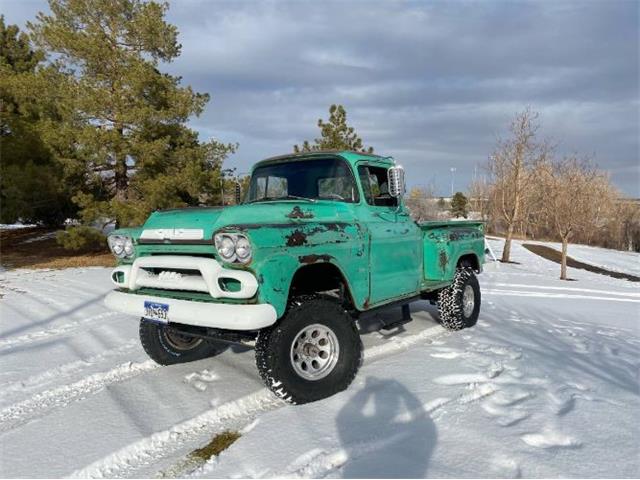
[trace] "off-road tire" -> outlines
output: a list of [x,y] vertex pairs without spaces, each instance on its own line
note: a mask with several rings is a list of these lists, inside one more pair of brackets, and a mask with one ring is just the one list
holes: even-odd
[[[326,398],[346,389],[353,381],[362,362],[363,354],[362,343],[354,321],[337,299],[326,296],[313,295],[297,298],[291,302],[283,318],[274,326],[260,331],[257,337],[255,351],[257,367],[260,375],[267,387],[276,395],[289,403],[302,404]],[[315,380],[305,379],[295,371],[291,354],[291,349],[295,339],[301,331],[313,324],[319,324],[332,330],[339,345],[339,354],[334,367],[325,377]]]
[[172,333],[168,326],[142,318],[139,327],[139,334],[142,347],[150,358],[160,365],[168,365],[189,362],[206,358],[217,355],[226,349],[226,345],[218,342],[194,338],[191,346],[186,336],[183,348],[179,348],[176,342],[175,333]]
[[[440,322],[444,328],[451,330],[458,330],[471,327],[475,325],[478,319],[481,302],[481,297],[479,284],[476,276],[472,268],[467,267],[463,267],[456,270],[452,284],[448,287],[440,291],[438,295],[438,306]],[[466,287],[469,286],[473,289],[475,303],[472,311],[470,315],[466,316],[464,312],[463,296]]]

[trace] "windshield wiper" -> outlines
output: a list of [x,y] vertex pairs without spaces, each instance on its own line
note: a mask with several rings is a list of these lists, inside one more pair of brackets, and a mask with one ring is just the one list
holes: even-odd
[[315,199],[304,197],[292,195],[285,195],[287,196],[267,197],[263,197],[249,201],[248,203],[252,203],[264,201],[269,201],[286,199],[297,200],[301,200],[313,203],[314,203],[318,200]]

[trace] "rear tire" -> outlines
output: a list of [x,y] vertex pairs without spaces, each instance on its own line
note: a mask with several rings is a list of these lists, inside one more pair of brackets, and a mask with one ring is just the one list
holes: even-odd
[[142,318],[139,327],[139,334],[142,346],[149,357],[160,365],[168,365],[189,362],[206,358],[222,353],[227,348],[224,344],[182,334],[165,325]]
[[294,300],[282,320],[274,326],[260,331],[256,343],[256,361],[258,370],[267,387],[279,397],[288,402],[296,404],[302,404],[326,398],[346,389],[354,379],[361,364],[363,350],[361,340],[354,321],[337,300],[326,297],[312,296]]
[[440,323],[446,328],[450,330],[459,330],[474,326],[477,322],[479,314],[481,302],[481,297],[479,284],[476,276],[472,269],[467,267],[463,267],[458,269],[450,286],[440,291],[438,295],[438,306],[440,317]]

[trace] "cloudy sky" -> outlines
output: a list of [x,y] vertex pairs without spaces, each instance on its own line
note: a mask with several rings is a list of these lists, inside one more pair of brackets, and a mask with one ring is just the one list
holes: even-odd
[[[434,185],[438,194],[447,195],[451,187],[451,168],[455,168],[455,190],[464,190],[474,175],[484,175],[483,166],[498,136],[503,135],[513,114],[529,105],[541,113],[542,133],[559,144],[559,153],[576,152],[593,157],[600,167],[611,172],[612,180],[629,195],[640,197],[639,152],[639,2],[625,0],[565,2],[560,1],[464,2],[353,1],[331,2],[291,1],[258,2],[173,0],[167,19],[179,27],[182,56],[163,69],[182,76],[184,82],[213,97],[204,114],[191,121],[202,137],[240,143],[240,149],[226,164],[243,172],[261,158],[290,151],[293,144],[317,137],[316,119],[326,116],[330,103],[342,103],[347,109],[349,121],[377,153],[394,156],[407,170],[410,185]],[[47,10],[47,3],[39,0],[0,0],[0,9],[8,23],[24,24],[40,10]]]

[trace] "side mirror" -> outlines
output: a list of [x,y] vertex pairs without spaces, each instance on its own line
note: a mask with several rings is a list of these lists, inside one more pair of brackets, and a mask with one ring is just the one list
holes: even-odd
[[236,182],[235,187],[235,201],[236,205],[239,205],[242,201],[242,188],[240,182]]
[[395,198],[401,197],[405,192],[406,189],[405,184],[405,175],[403,167],[399,166],[388,168],[388,187],[389,195]]

